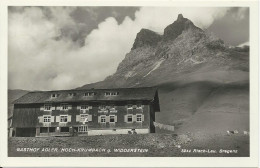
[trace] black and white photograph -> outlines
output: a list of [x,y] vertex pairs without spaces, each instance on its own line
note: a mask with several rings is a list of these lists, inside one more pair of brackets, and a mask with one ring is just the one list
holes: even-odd
[[258,55],[252,54],[251,23],[251,7],[247,5],[208,6],[150,5],[146,1],[146,5],[91,5],[87,4],[77,5],[10,5],[6,6],[7,16],[7,45],[7,82],[7,102],[4,120],[7,126],[5,130],[7,157],[14,158],[42,158],[60,157],[81,158],[106,157],[177,158],[248,158],[255,156],[251,149],[257,135],[256,128],[251,126],[252,115],[258,118],[257,111],[252,111],[252,100],[252,68],[256,69],[252,62]]
[[8,131],[8,155],[13,157],[53,157],[57,156],[84,157],[98,156],[149,157],[157,156],[164,157],[230,157],[235,156],[248,157],[250,144],[249,113],[249,57],[250,53],[249,30],[249,7],[180,8],[176,7],[41,7],[33,6],[10,6],[8,10]]

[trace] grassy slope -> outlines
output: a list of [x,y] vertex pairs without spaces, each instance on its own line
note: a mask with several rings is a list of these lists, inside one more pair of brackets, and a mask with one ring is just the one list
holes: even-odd
[[222,84],[211,82],[195,82],[193,83],[179,85],[172,83],[165,84],[159,86],[160,103],[161,107],[161,112],[156,114],[156,121],[162,123],[173,125],[176,127],[176,132],[196,132],[219,133],[224,133],[228,130],[249,131],[249,84],[246,82],[239,82],[227,84]]

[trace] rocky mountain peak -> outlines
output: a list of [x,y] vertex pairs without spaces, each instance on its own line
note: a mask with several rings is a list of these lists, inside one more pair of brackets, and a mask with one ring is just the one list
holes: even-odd
[[162,38],[162,36],[148,29],[141,29],[139,33],[137,35],[135,41],[131,50],[133,50],[137,48],[142,47],[146,45],[151,46],[155,46]]
[[177,20],[181,20],[184,19],[183,15],[181,14],[179,14]]
[[189,28],[194,29],[201,29],[197,27],[193,24],[193,22],[186,18],[184,18],[182,14],[179,14],[177,20],[175,21],[164,29],[164,32],[163,39],[167,41],[168,40],[173,40],[177,38],[180,34],[182,34],[183,31],[189,29]]

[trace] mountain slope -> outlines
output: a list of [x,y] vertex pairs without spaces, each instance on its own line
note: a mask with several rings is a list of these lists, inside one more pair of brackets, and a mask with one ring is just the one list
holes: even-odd
[[[184,132],[204,130],[203,128],[213,128],[208,130],[215,132],[236,129],[245,130],[249,130],[249,54],[248,50],[240,50],[226,46],[223,41],[212,34],[204,31],[194,25],[190,20],[179,15],[177,20],[173,23],[165,28],[163,36],[144,28],[138,33],[133,46],[130,52],[126,54],[125,58],[119,65],[116,72],[103,81],[91,84],[85,85],[79,88],[106,88],[129,87],[157,86],[159,90],[161,113],[155,115],[158,122],[175,125],[178,131]],[[238,100],[237,96],[240,96]]]

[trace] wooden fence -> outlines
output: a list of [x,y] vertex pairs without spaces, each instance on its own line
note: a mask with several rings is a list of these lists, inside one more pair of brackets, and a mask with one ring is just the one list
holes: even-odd
[[168,130],[169,131],[174,131],[174,126],[170,125],[161,124],[161,123],[154,122],[154,126],[160,129]]

